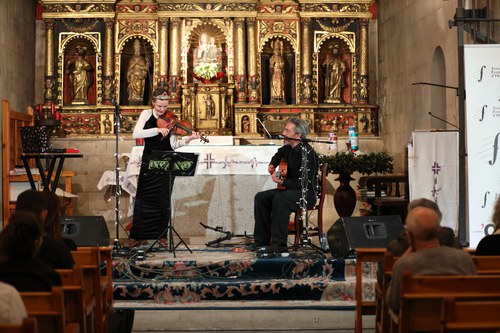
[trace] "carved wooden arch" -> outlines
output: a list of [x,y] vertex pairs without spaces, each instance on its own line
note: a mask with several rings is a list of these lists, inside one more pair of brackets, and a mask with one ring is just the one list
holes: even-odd
[[148,42],[152,49],[153,55],[152,53],[153,59],[151,59],[153,63],[153,71],[151,79],[150,77],[151,82],[156,82],[159,75],[159,64],[158,45],[154,39],[147,35],[143,34],[130,34],[118,41],[117,48],[117,52],[115,52],[115,79],[117,90],[121,92],[117,94],[117,103],[121,103],[121,99],[120,97],[122,92],[120,91],[121,83],[121,76],[120,78],[121,69],[122,55],[124,47],[128,44],[130,40],[135,39],[139,39]]
[[349,79],[349,84],[347,92],[349,99],[348,103],[353,103],[354,97],[354,82],[357,75],[356,68],[357,70],[357,61],[355,41],[355,34],[351,32],[345,32],[343,33],[330,33],[320,36],[315,45],[313,56],[313,80],[314,81],[312,94],[314,103],[319,103],[322,99],[323,87],[320,78],[322,78],[321,67],[321,54],[322,56],[324,46],[329,42],[333,40],[337,40],[342,43],[340,46],[342,51],[348,51],[349,64],[350,68],[349,69],[350,74]]
[[58,76],[58,89],[57,104],[61,106],[69,103],[66,103],[64,94],[66,77],[65,75],[66,65],[65,53],[68,52],[67,47],[77,40],[83,40],[89,42],[87,44],[93,47],[93,52],[95,56],[93,60],[93,64],[95,73],[93,85],[94,86],[89,97],[89,104],[102,104],[102,58],[100,33],[95,32],[75,33],[61,32],[59,35],[58,56],[57,67],[61,72],[63,74]]
[[[226,75],[231,78],[233,74],[233,69],[230,65],[234,60],[234,55],[230,52],[234,50],[232,28],[234,27],[231,20],[229,25],[224,23],[228,21],[215,19],[210,20],[200,19],[190,19],[191,24],[185,30],[182,43],[182,76],[185,84],[188,82],[189,59],[189,52],[191,51],[192,43],[194,40],[194,33],[201,29],[205,26],[209,29],[216,32],[216,36],[223,36],[224,40],[223,41],[226,45],[227,52],[226,67]],[[220,38],[216,42],[222,42]]]

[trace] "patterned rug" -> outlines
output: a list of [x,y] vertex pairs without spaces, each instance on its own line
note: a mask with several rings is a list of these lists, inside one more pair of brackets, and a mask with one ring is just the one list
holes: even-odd
[[[258,258],[254,252],[233,252],[231,248],[214,249],[202,247],[195,248],[191,247],[192,253],[184,249],[175,251],[176,257],[169,251],[157,251],[148,253],[145,260],[138,260],[134,258],[114,258],[114,297],[116,304],[126,308],[127,301],[134,301],[134,307],[144,308],[173,307],[225,307],[230,301],[232,308],[236,305],[244,307],[262,306],[261,302],[266,301],[268,306],[277,305],[283,306],[283,301],[290,306],[297,306],[342,307],[353,308],[355,293],[355,259],[338,260],[309,251],[298,251],[274,258]],[[363,299],[373,300],[376,267],[368,264],[364,270]]]

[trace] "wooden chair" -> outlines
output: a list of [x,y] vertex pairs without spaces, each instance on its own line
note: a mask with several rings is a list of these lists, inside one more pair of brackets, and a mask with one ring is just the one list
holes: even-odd
[[500,300],[500,275],[466,276],[414,276],[404,271],[403,275],[401,300],[399,313],[396,314],[392,309],[388,309],[391,319],[391,332],[421,332],[438,331],[440,327],[442,300],[446,297],[453,297],[471,300],[477,299],[492,300]]
[[378,333],[384,333],[388,332],[389,328],[389,318],[388,307],[385,300],[385,297],[390,280],[392,275],[392,271],[394,264],[399,257],[395,257],[391,252],[386,251],[384,255],[382,274],[382,281],[376,284],[375,292],[376,296],[375,330]]
[[392,215],[397,214],[401,216],[402,221],[405,221],[407,210],[407,206],[409,202],[409,189],[408,176],[404,174],[394,174],[390,175],[362,176],[359,181],[359,188],[368,191],[374,191],[374,197],[367,196],[365,200],[372,205],[373,212],[377,215]]
[[76,265],[71,269],[58,269],[56,270],[61,277],[65,303],[66,313],[66,322],[75,322],[79,324],[81,332],[86,333],[94,332],[94,312],[95,302],[90,298],[85,297],[83,289],[83,274],[80,266]]
[[467,301],[460,301],[453,297],[448,297],[444,299],[442,306],[441,321],[441,333],[456,332],[488,332],[500,330],[500,300],[494,301],[477,300]]
[[294,213],[294,218],[293,223],[291,222],[289,226],[289,234],[294,234],[294,246],[298,246],[300,242],[300,237],[302,233],[304,228],[303,215],[311,211],[317,211],[317,226],[313,227],[309,226],[309,230],[311,231],[310,236],[318,236],[320,245],[323,232],[323,209],[326,193],[326,180],[328,172],[328,163],[323,163],[320,173],[319,177],[320,181],[319,185],[320,187],[320,191],[318,194],[318,199],[315,205],[308,207],[306,212],[300,209]]
[[38,327],[36,319],[31,317],[25,317],[22,324],[0,324],[0,332],[5,333],[38,333]]
[[40,332],[63,333],[79,333],[79,326],[75,323],[66,323],[66,317],[64,303],[63,287],[53,287],[52,292],[20,292],[21,297],[26,308],[28,316],[37,318],[39,330]]
[[[20,128],[24,126],[34,126],[34,110],[29,106],[26,113],[17,112],[10,109],[10,105],[8,101],[2,99],[2,188],[3,198],[2,203],[4,224],[7,224],[11,213],[15,208],[15,202],[11,201],[10,195],[11,187],[11,183],[18,182],[30,182],[26,174],[11,175],[11,171],[17,166],[23,165],[21,159],[22,150],[20,134]],[[61,175],[65,180],[65,191],[72,194],[72,179],[77,173],[70,170],[63,170]],[[71,200],[67,207],[66,215],[73,215],[73,208]],[[40,176],[35,174],[33,177],[34,181],[40,181]]]
[[108,284],[107,276],[101,277],[101,261],[99,247],[91,247],[84,250],[80,249],[76,251],[71,252],[76,264],[81,267],[83,273],[84,297],[95,300],[95,314],[94,319],[95,331],[98,333],[104,333],[108,331],[108,308],[106,298],[108,292],[107,289],[113,287]]
[[356,248],[356,265],[355,269],[356,281],[356,289],[355,294],[356,298],[355,315],[355,333],[362,333],[362,315],[375,315],[376,305],[375,301],[365,301],[362,299],[363,281],[363,265],[368,262],[375,263],[383,260],[386,249],[384,248]]

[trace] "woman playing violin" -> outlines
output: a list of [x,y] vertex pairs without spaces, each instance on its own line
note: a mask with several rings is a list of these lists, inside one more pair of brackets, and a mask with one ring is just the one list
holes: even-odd
[[[171,151],[188,144],[191,140],[200,138],[200,133],[190,130],[190,135],[184,138],[174,135],[174,127],[157,125],[158,119],[164,116],[167,112],[169,96],[165,89],[160,88],[153,91],[152,105],[154,109],[147,109],[142,111],[138,119],[133,132],[133,139],[144,138],[144,149],[134,205],[134,211],[132,228],[130,232],[129,245],[136,245],[139,240],[157,239],[167,227],[170,220],[170,194],[172,189],[169,185],[173,186],[174,175],[162,175],[147,172],[152,151]],[[166,246],[166,238],[161,238],[159,244]]]

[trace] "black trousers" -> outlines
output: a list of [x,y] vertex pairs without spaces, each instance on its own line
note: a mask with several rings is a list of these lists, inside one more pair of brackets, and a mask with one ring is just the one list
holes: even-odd
[[[254,232],[254,238],[256,245],[260,246],[267,245],[271,245],[281,247],[287,247],[288,231],[288,225],[291,213],[299,210],[299,201],[301,197],[301,190],[282,190],[273,189],[257,193],[254,200],[254,215],[255,219]],[[307,206],[315,204],[316,198],[313,191],[308,191],[307,196]]]

